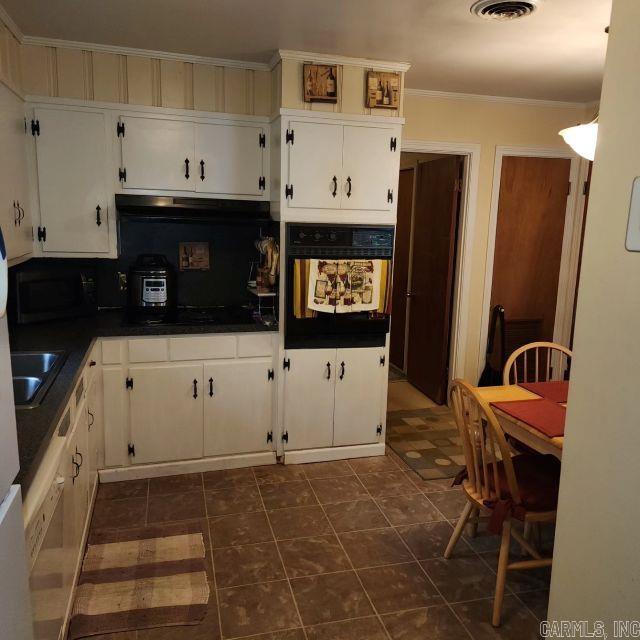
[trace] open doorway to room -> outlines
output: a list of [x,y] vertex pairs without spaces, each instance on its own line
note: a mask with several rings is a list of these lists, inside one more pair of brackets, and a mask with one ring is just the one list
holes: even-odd
[[451,153],[402,152],[401,157],[393,280],[392,316],[390,342],[390,379],[387,430],[389,444],[402,459],[425,479],[433,480],[453,477],[463,465],[462,451],[453,417],[446,405],[450,374],[455,293],[459,260],[461,217],[464,204],[464,189],[468,160],[467,156]]

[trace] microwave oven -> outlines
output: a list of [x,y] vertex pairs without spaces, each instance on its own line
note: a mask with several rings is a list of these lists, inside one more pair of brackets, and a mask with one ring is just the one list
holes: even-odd
[[9,320],[17,324],[25,324],[93,315],[97,313],[96,280],[95,269],[89,266],[66,265],[57,263],[43,263],[39,264],[30,264],[16,268],[10,280],[9,303]]

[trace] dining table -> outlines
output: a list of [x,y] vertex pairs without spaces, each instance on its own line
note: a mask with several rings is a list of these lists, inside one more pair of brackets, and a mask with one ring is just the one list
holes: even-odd
[[[542,396],[519,385],[502,385],[475,388],[478,393],[492,408],[496,417],[504,432],[536,451],[543,454],[551,454],[558,459],[562,459],[564,436],[549,436],[525,421],[512,415],[495,404],[523,401],[541,400]],[[566,407],[566,402],[559,402],[559,406]]]

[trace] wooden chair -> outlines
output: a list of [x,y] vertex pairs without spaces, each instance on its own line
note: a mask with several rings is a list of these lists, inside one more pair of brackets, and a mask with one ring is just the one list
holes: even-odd
[[[458,521],[444,554],[445,559],[450,557],[468,521],[477,522],[480,514],[489,515],[489,530],[502,535],[496,580],[492,624],[499,627],[507,571],[538,568],[551,565],[551,558],[543,558],[536,548],[511,525],[515,518],[526,524],[554,522],[556,517],[557,493],[559,478],[559,462],[549,456],[523,454],[512,458],[504,433],[491,408],[468,382],[458,379],[453,382],[450,394],[451,405],[461,438],[466,467],[467,476],[461,486],[468,501]],[[533,558],[509,562],[509,552],[511,536],[517,541],[525,552]]]
[[570,363],[572,356],[572,351],[560,344],[549,342],[534,342],[522,346],[514,351],[507,360],[503,372],[503,385],[517,384],[521,382],[535,382],[568,379]]

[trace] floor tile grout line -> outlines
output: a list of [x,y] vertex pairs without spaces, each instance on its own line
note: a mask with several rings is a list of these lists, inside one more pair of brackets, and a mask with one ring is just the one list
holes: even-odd
[[[277,543],[274,530],[268,517],[267,511],[259,485],[258,486],[258,492],[266,517],[276,549],[284,574],[296,612],[305,639],[308,640],[307,633],[305,627],[291,583],[290,579],[288,576],[283,557]],[[257,483],[257,477],[255,474],[255,470],[253,467],[252,470]]]
[[[409,546],[400,534],[396,530],[396,534],[411,556],[417,564],[420,570],[425,576],[429,582],[433,587],[452,614],[455,617],[465,630],[469,636],[473,640],[473,637],[470,631],[457,614],[451,605],[443,595],[442,593],[435,583],[427,573]],[[389,520],[383,511],[383,515],[390,525]],[[373,497],[366,487],[365,488],[369,493],[373,499]],[[390,636],[389,632],[386,633]]]
[[[349,555],[346,550],[325,510],[324,505],[320,502],[312,484],[311,488],[316,499],[319,502],[323,512],[328,521],[331,528],[355,576],[373,611],[386,635],[389,640],[393,640],[383,621],[381,614],[378,611],[372,599],[364,585]],[[356,473],[356,478],[361,482]],[[347,461],[350,467],[351,466],[349,461]]]
[[206,492],[204,488],[204,474],[201,472],[201,477],[204,496],[205,520],[207,526],[209,538],[209,551],[211,562],[214,596],[218,623],[218,627],[221,640],[223,639],[221,614],[216,575],[214,556],[214,540],[208,515]]

